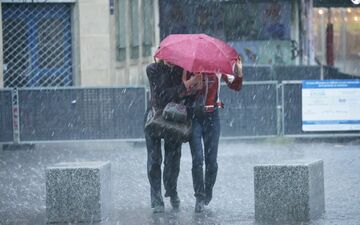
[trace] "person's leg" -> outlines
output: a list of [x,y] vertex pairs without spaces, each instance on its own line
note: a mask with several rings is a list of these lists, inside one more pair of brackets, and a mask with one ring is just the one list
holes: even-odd
[[161,211],[162,210],[160,209],[164,207],[164,205],[161,192],[161,165],[162,161],[161,146],[161,139],[152,137],[150,135],[145,132],[145,137],[147,149],[147,173],[150,185],[151,201],[151,207]]
[[182,143],[176,140],[167,138],[165,140],[165,147],[164,145],[165,150],[164,169],[163,177],[165,192],[166,190],[165,197],[170,197],[170,201],[173,208],[175,209],[179,208],[180,203],[180,199],[178,198],[177,189],[177,182],[180,169],[181,147]]
[[218,169],[217,158],[218,151],[218,147],[220,132],[220,121],[218,112],[217,110],[211,113],[208,113],[204,125],[204,140],[205,162],[205,195],[206,193],[205,202],[206,206],[211,201],[212,195],[213,187],[215,183]]
[[192,121],[192,134],[189,142],[192,156],[192,170],[193,186],[195,194],[194,195],[196,198],[195,211],[200,213],[203,209],[204,201],[205,198],[204,181],[203,163],[204,159],[203,155],[202,138],[202,132],[203,130],[202,125],[202,121],[195,117]]

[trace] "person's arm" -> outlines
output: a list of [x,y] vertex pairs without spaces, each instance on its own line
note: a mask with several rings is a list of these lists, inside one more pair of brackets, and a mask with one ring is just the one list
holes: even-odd
[[197,74],[195,74],[192,76],[185,70],[183,70],[182,79],[183,82],[187,90],[187,95],[191,95],[195,93],[196,91],[201,90],[203,85],[202,80],[203,80],[203,76],[201,73]]
[[149,82],[150,87],[154,88],[155,86],[156,88],[156,84],[159,77],[158,66],[160,66],[156,63],[153,63],[149,64],[146,68],[146,72]]
[[[198,85],[202,80],[202,76],[198,75],[196,75],[191,77],[187,80],[182,80],[181,84],[178,85],[173,87],[165,88],[162,89],[159,97],[164,101],[168,102],[172,100],[177,100],[185,96],[193,94],[193,92],[199,90],[199,85]],[[180,76],[180,74],[171,74],[174,76]]]
[[234,90],[239,91],[241,88],[243,83],[243,79],[242,64],[240,58],[238,58],[234,69],[234,75],[230,75],[222,74],[222,79],[227,83],[228,87]]

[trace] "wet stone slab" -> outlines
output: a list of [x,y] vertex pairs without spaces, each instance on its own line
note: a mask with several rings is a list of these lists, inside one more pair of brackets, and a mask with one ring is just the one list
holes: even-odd
[[300,221],[307,221],[320,217],[325,210],[324,191],[324,183],[323,160],[298,160],[296,161],[288,161],[278,164],[258,165],[254,167],[255,209],[255,217],[256,221],[261,222]]
[[46,179],[46,209],[47,223],[66,222],[87,222],[100,221],[109,216],[111,204],[110,189],[111,182],[110,181],[110,162],[90,161],[92,162],[69,162],[56,164],[52,166],[48,166],[45,171]]

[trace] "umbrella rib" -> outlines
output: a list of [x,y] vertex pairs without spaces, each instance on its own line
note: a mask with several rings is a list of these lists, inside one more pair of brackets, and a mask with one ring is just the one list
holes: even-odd
[[210,42],[209,43],[215,46],[215,48],[219,49],[221,54],[225,57],[223,58],[229,59],[229,57],[227,57],[227,56],[224,52],[222,48],[218,47],[214,41],[210,39]]
[[[216,47],[215,48],[219,49],[221,54],[225,57],[224,58],[228,59],[228,58],[222,49],[223,48],[218,48],[218,46],[212,41],[211,41],[208,43],[212,45]],[[196,61],[200,59],[196,58],[198,57],[194,57],[194,60],[191,61],[191,65],[190,68],[193,68]],[[195,47],[197,48],[195,52],[198,52],[201,45],[199,45]],[[204,72],[202,71],[191,71],[194,72]]]
[[[180,66],[192,72],[206,72],[206,63],[210,63],[215,70],[221,70],[222,66],[218,66],[223,64],[221,63],[228,63],[227,65],[233,66],[232,63],[235,58],[230,56],[234,54],[237,55],[237,52],[233,48],[227,49],[227,44],[221,40],[219,40],[205,34],[199,34],[195,38],[203,44],[196,45],[192,52],[189,48],[188,54],[190,55],[188,63],[184,65],[178,64],[174,61],[169,58],[169,62]],[[170,40],[163,45],[158,46],[163,49],[171,48],[171,46],[182,46],[183,44],[186,49],[186,43],[191,38],[192,34],[183,34],[180,40]],[[219,61],[215,60],[210,60],[203,58],[203,55],[206,54],[208,48],[213,48],[215,52],[213,53],[218,54],[218,56],[223,60]],[[183,50],[177,49],[180,55]],[[198,71],[194,71],[196,67]],[[200,71],[202,67],[204,71]],[[166,39],[163,40],[166,42]],[[228,71],[228,69],[225,70]]]
[[[226,54],[224,52],[222,48],[218,48],[225,58],[228,58]],[[210,42],[217,47],[216,43],[211,39],[210,38]]]
[[229,59],[229,57],[226,57],[228,56],[224,53],[223,48],[219,47],[218,46],[211,36],[209,36],[205,34],[203,35],[205,35],[209,38],[207,39],[209,42],[210,43],[214,45],[214,46],[220,50],[220,53],[225,57],[223,58]]

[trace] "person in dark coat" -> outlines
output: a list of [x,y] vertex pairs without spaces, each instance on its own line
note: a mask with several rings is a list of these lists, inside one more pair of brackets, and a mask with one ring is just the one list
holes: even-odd
[[[186,95],[191,86],[194,86],[200,79],[195,77],[194,78],[186,81],[182,81],[182,77],[183,69],[177,66],[162,61],[149,64],[146,69],[147,76],[149,81],[151,96],[147,111],[145,114],[145,121],[149,112],[153,107],[156,109],[163,109],[170,102],[174,102],[179,103]],[[164,212],[164,204],[161,192],[161,166],[162,162],[161,143],[161,138],[156,137],[151,130],[144,130],[147,150],[147,173],[150,184],[151,206],[154,210],[153,213]],[[170,197],[170,203],[174,209],[179,209],[180,201],[177,191],[177,181],[180,169],[181,146],[182,142],[169,135],[164,138],[164,151],[165,149],[163,180],[165,191],[165,197]]]

